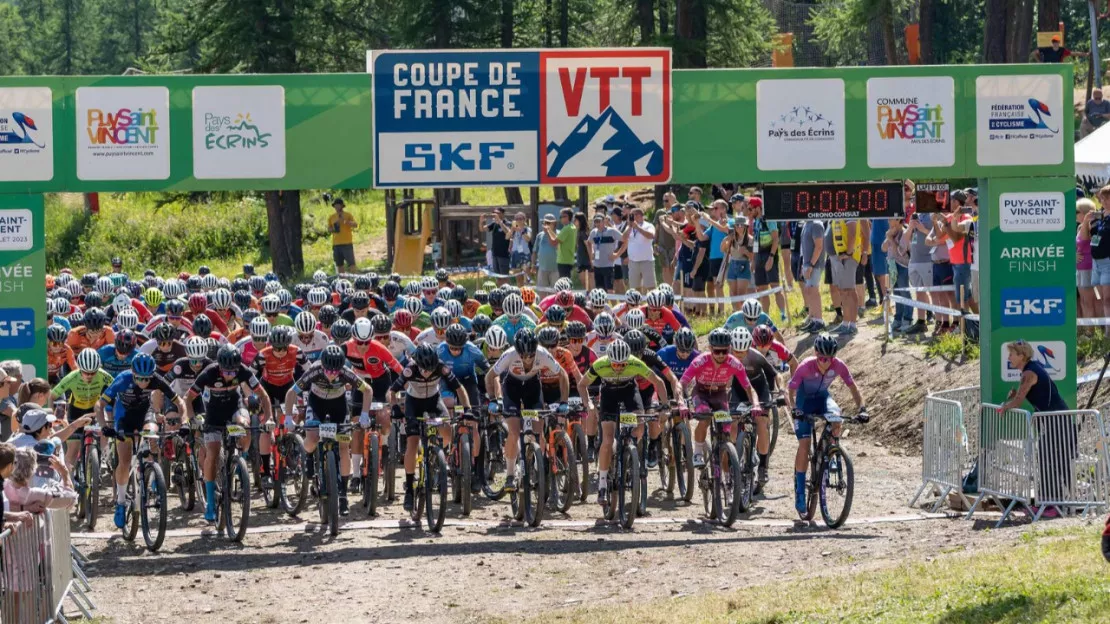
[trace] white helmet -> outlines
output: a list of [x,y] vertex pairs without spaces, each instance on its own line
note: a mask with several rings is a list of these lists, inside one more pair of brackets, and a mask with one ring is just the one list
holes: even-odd
[[192,360],[199,360],[203,359],[207,356],[208,348],[207,342],[204,338],[197,336],[193,336],[185,339],[184,346],[187,357]]
[[68,283],[65,288],[69,293],[71,297],[75,297],[79,296],[82,292],[82,286],[78,281],[74,280]]
[[133,330],[139,325],[139,317],[137,311],[133,308],[126,308],[119,311],[116,316],[117,325],[122,329],[128,329]]
[[639,309],[634,309],[627,312],[624,316],[624,325],[631,329],[637,330],[644,326],[645,320],[645,316],[643,311]]
[[63,316],[68,315],[72,304],[64,297],[57,297],[51,301],[51,314]]
[[118,313],[125,309],[133,307],[130,297],[124,293],[120,293],[113,299],[112,304],[113,309]]
[[629,289],[625,295],[625,300],[628,305],[633,306],[637,306],[641,303],[642,299],[642,295],[638,290],[634,289]]
[[264,316],[258,316],[251,321],[249,327],[249,333],[253,339],[263,341],[268,339],[271,327],[269,322]]
[[463,309],[462,305],[458,300],[450,299],[446,301],[445,307],[453,319],[456,319],[462,316]]
[[322,270],[316,270],[313,274],[313,281],[316,283],[326,283],[328,279],[327,274]]
[[267,294],[275,294],[282,289],[281,283],[275,280],[267,282],[264,288],[264,292]]
[[229,290],[223,288],[219,288],[213,292],[211,300],[212,307],[217,310],[226,310],[230,308],[233,301],[233,297]]
[[364,317],[356,320],[353,325],[352,332],[352,336],[358,341],[367,341],[373,338],[374,332],[372,323],[369,319]]
[[607,294],[605,290],[596,288],[589,292],[589,296],[588,303],[591,308],[604,308],[607,304]]
[[512,318],[517,318],[523,314],[525,306],[522,298],[518,295],[514,294],[510,294],[504,298],[502,308],[505,314]]
[[341,295],[345,295],[352,291],[353,287],[350,281],[345,279],[340,279],[335,282],[333,286],[335,291]]
[[731,349],[735,351],[744,351],[750,349],[753,339],[750,331],[745,327],[740,326],[732,330],[731,335]]
[[560,278],[555,282],[554,287],[555,292],[560,292],[572,289],[572,283],[569,279],[564,277],[565,278]]
[[445,301],[451,299],[451,289],[446,287],[440,288],[437,292],[437,297]]
[[303,311],[297,315],[294,322],[295,327],[298,333],[305,334],[313,333],[316,329],[317,323],[316,317],[311,312]]
[[609,345],[606,354],[610,362],[619,363],[627,362],[631,354],[631,347],[620,338]]
[[328,293],[326,289],[322,287],[312,287],[307,294],[308,303],[313,306],[323,306],[327,301],[328,297]]
[[673,287],[668,283],[664,282],[658,286],[658,290],[664,293],[669,293],[673,294]]
[[415,281],[411,281],[406,284],[403,290],[404,294],[410,297],[419,297],[421,293],[421,285],[420,281],[416,280]]
[[88,373],[95,373],[101,366],[101,358],[96,350],[89,348],[85,348],[77,355],[76,362],[81,372]]
[[764,312],[758,299],[751,298],[745,301],[742,306],[741,311],[744,318],[753,321],[759,317]]
[[405,298],[404,304],[404,308],[413,315],[414,319],[418,318],[423,311],[423,305],[419,299],[414,297]]
[[431,323],[434,328],[444,330],[451,325],[453,319],[451,314],[445,307],[438,307],[433,310],[431,314]]
[[288,308],[292,305],[293,299],[291,293],[283,288],[278,290],[276,294],[279,300],[281,308]]
[[97,279],[94,289],[102,293],[106,296],[111,294],[115,289],[114,285],[111,279],[107,277],[101,277]]
[[202,278],[202,289],[211,291],[219,287],[219,281],[216,275],[209,273]]
[[615,330],[615,321],[609,313],[604,312],[597,315],[593,322],[594,329],[598,336],[605,338],[607,338],[613,334]]
[[421,290],[439,290],[439,283],[434,277],[430,276],[425,276],[421,281]]
[[649,292],[645,298],[645,302],[648,307],[653,309],[662,308],[665,304],[665,298],[663,292],[657,289],[654,289]]
[[501,351],[507,349],[509,345],[508,335],[500,325],[492,325],[487,331],[485,335],[485,344],[490,348]]
[[265,314],[275,314],[279,312],[280,306],[280,301],[276,295],[268,294],[263,297],[260,301],[260,306]]

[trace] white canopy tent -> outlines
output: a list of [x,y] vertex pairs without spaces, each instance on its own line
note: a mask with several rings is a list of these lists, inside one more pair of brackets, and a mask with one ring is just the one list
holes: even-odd
[[1110,181],[1110,123],[1106,123],[1089,135],[1075,144],[1075,162],[1076,176],[1088,185],[1103,185]]

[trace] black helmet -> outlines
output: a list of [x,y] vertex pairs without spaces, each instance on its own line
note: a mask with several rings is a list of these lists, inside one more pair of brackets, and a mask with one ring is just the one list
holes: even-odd
[[674,334],[673,342],[677,350],[685,352],[691,352],[697,347],[697,341],[694,333],[689,327],[684,327]]
[[48,327],[47,335],[50,342],[61,343],[66,341],[68,334],[68,332],[62,324],[53,324]]
[[170,316],[178,317],[183,315],[186,307],[185,302],[179,299],[171,299],[165,302],[165,310],[167,315]]
[[540,345],[548,349],[554,348],[558,343],[560,339],[560,331],[554,327],[549,326],[545,326],[538,331],[537,335],[537,339]]
[[529,328],[522,328],[516,334],[514,340],[514,348],[519,355],[524,356],[535,355],[538,345],[538,341],[534,333]]
[[412,357],[415,364],[422,370],[433,370],[440,365],[440,360],[436,348],[428,344],[421,344],[416,349]]
[[210,273],[211,273],[210,267],[206,265],[201,265],[198,269],[198,273],[200,276],[204,276],[209,274]]
[[389,316],[382,314],[376,314],[370,318],[374,335],[389,335],[392,329],[392,322]]
[[372,272],[367,275],[367,279],[369,280],[371,289],[378,289],[380,282],[380,276],[376,272]]
[[731,347],[731,332],[722,328],[716,328],[709,333],[708,339],[710,347],[716,349],[726,349]]
[[344,350],[337,345],[328,345],[321,353],[320,361],[322,366],[325,370],[340,370],[345,366],[347,359]]
[[103,299],[100,292],[94,290],[86,293],[83,299],[86,308],[100,307],[103,303]]
[[467,289],[463,286],[457,285],[452,288],[451,299],[455,300],[461,303],[465,303],[468,298]]
[[476,336],[484,336],[486,332],[492,324],[491,318],[484,314],[478,314],[471,320],[472,330]]
[[186,287],[187,291],[191,292],[195,292],[201,290],[202,286],[202,282],[201,277],[195,275],[189,277],[186,281]]
[[95,287],[97,280],[99,276],[95,273],[86,273],[81,277],[80,282],[81,286],[91,288]]
[[489,305],[494,309],[501,309],[505,296],[504,290],[497,288],[490,292],[488,298]]
[[275,326],[271,328],[268,340],[270,346],[276,349],[283,349],[288,347],[292,342],[293,335],[288,330],[288,326]]
[[647,347],[647,340],[645,335],[641,332],[637,330],[630,330],[624,334],[624,340],[629,346],[633,356],[639,357]]
[[253,301],[250,292],[246,290],[237,290],[232,294],[233,303],[244,311],[250,307]]
[[255,270],[253,264],[247,263],[248,264],[243,264],[242,269],[244,275],[253,275]]
[[238,349],[233,345],[228,344],[221,346],[217,353],[217,362],[221,370],[238,370],[242,363],[242,358]]
[[121,329],[116,335],[114,345],[117,351],[126,354],[131,353],[135,347],[136,343],[135,333],[129,329]]
[[174,340],[177,335],[177,331],[173,326],[166,322],[163,322],[153,329],[151,337],[157,342],[166,342]]
[[340,318],[335,321],[331,326],[331,336],[334,341],[338,343],[344,342],[350,339],[353,331],[353,329],[350,323],[344,319]]
[[579,321],[570,321],[566,326],[565,330],[568,339],[585,339],[587,333],[587,329],[585,324]]
[[206,315],[197,315],[192,322],[192,329],[194,334],[203,337],[209,336],[213,330],[213,325],[211,319]]
[[469,332],[460,324],[456,323],[449,326],[446,331],[445,339],[448,345],[454,347],[463,347],[469,339]]
[[395,272],[391,273],[389,277],[389,281],[392,281],[396,283],[400,284],[401,280],[402,279],[400,274]]
[[229,289],[233,292],[249,289],[249,284],[247,280],[243,278],[239,277],[231,281]]
[[317,313],[317,319],[323,326],[328,327],[334,324],[339,317],[338,311],[334,306],[328,305],[323,305]]
[[355,278],[353,282],[353,286],[356,290],[365,291],[369,290],[371,287],[371,282],[368,276],[360,275]]
[[444,282],[448,281],[449,277],[448,273],[446,269],[441,268],[435,271],[435,277],[438,282]]
[[260,316],[260,311],[253,309],[245,309],[242,314],[242,322],[244,327],[249,327],[250,323],[256,318]]
[[351,295],[350,302],[351,307],[357,310],[364,310],[370,307],[370,297],[366,292],[358,291]]
[[561,305],[553,304],[547,310],[545,316],[548,322],[557,324],[565,322],[566,318],[566,311]]
[[381,294],[387,300],[391,301],[396,300],[400,293],[400,285],[392,281],[388,281],[382,285]]
[[586,296],[585,292],[576,292],[574,295],[574,301],[575,305],[579,307],[584,309],[587,303]]
[[100,308],[94,307],[86,310],[84,317],[84,324],[87,329],[95,331],[103,329],[107,322],[107,318],[104,312]]
[[814,342],[814,350],[818,355],[830,357],[835,356],[839,348],[837,340],[830,334],[826,332],[819,335]]
[[484,290],[480,289],[475,291],[474,296],[475,300],[480,304],[485,305],[489,300],[489,293]]

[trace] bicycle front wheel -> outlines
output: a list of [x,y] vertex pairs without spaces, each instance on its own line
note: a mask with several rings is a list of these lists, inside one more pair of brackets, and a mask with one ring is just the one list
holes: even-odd
[[718,521],[726,527],[731,527],[738,515],[741,483],[741,466],[735,445],[729,441],[719,446],[717,455],[720,477],[715,484],[715,494],[716,506],[719,513]]
[[471,441],[468,433],[460,436],[456,451],[457,464],[456,468],[457,476],[455,497],[460,504],[463,517],[469,516],[472,510],[473,500],[471,484],[473,479],[472,468],[473,463]]
[[737,441],[737,453],[740,467],[737,503],[739,512],[745,513],[750,510],[752,503],[752,497],[755,485],[755,475],[751,468],[753,435],[746,432],[741,432]]
[[687,422],[680,422],[672,429],[672,449],[675,467],[675,482],[680,498],[687,503],[691,502],[694,491],[695,469],[692,461],[693,453],[692,440]]
[[575,427],[575,434],[574,438],[575,450],[575,457],[577,461],[576,474],[576,491],[578,496],[579,502],[586,502],[589,492],[590,474],[588,441],[583,427],[580,425]]
[[139,483],[137,471],[133,467],[126,486],[127,490],[126,497],[126,512],[123,533],[124,540],[133,541],[138,533],[140,521],[140,515],[136,507],[139,503],[141,487]]
[[505,495],[505,484],[507,473],[507,465],[504,453],[504,444],[507,437],[507,431],[503,422],[499,422],[490,425],[486,430],[486,436],[483,444],[484,466],[485,481],[484,492],[489,500],[501,500]]
[[627,444],[623,447],[621,459],[621,468],[617,477],[618,496],[617,501],[617,518],[621,527],[625,529],[631,529],[634,522],[639,504],[641,486],[639,457],[636,446],[632,444]]
[[775,449],[780,429],[780,410],[777,404],[772,403],[771,410],[769,416],[770,439],[769,441],[768,458],[772,455]]
[[94,445],[88,449],[84,468],[85,490],[85,497],[84,516],[86,525],[90,531],[95,530],[99,510],[100,472],[100,458],[99,451]]
[[826,525],[831,528],[838,528],[844,524],[848,518],[853,500],[854,488],[854,469],[849,456],[840,447],[833,447],[829,451],[823,464],[819,484],[819,492],[821,512]]
[[162,544],[165,537],[167,517],[167,496],[164,477],[159,463],[151,463],[143,472],[144,485],[140,496],[142,532],[147,549],[151,552],[156,552]]
[[429,455],[426,470],[426,478],[424,491],[425,495],[426,520],[429,532],[438,533],[441,529],[445,520],[448,492],[448,472],[446,459],[443,450],[432,445],[428,450]]
[[564,513],[568,512],[575,491],[576,462],[570,438],[565,432],[560,432],[554,436],[554,445],[552,450],[553,460],[550,469],[550,500],[553,508]]
[[290,516],[297,516],[303,508],[307,499],[309,480],[307,472],[307,456],[302,438],[296,434],[290,434],[285,437],[282,451],[281,466],[277,474],[276,487],[281,488],[280,499],[282,509]]
[[546,499],[546,476],[543,456],[537,442],[532,442],[524,445],[524,471],[518,491],[523,501],[523,520],[529,527],[538,527],[542,521]]
[[338,481],[339,477],[337,454],[336,450],[332,449],[324,452],[324,467],[325,489],[324,495],[320,502],[321,508],[324,515],[325,525],[330,535],[334,537],[338,533],[339,511]]
[[250,509],[251,473],[245,458],[239,457],[230,465],[230,472],[227,476],[224,507],[226,512],[224,520],[225,535],[234,542],[241,542],[245,536],[249,521]]
[[367,448],[364,452],[365,459],[362,488],[363,499],[362,504],[368,516],[377,516],[377,495],[381,457],[380,438],[378,432],[372,432],[367,438]]

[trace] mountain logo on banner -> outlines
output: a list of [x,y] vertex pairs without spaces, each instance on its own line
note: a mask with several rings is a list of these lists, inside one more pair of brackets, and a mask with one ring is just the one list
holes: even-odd
[[664,150],[655,140],[643,142],[613,108],[609,107],[597,118],[590,115],[584,116],[571,133],[560,143],[551,141],[546,148],[550,164],[547,175],[553,177],[598,175],[596,167],[601,164],[607,177],[640,177],[661,175],[664,167]]

